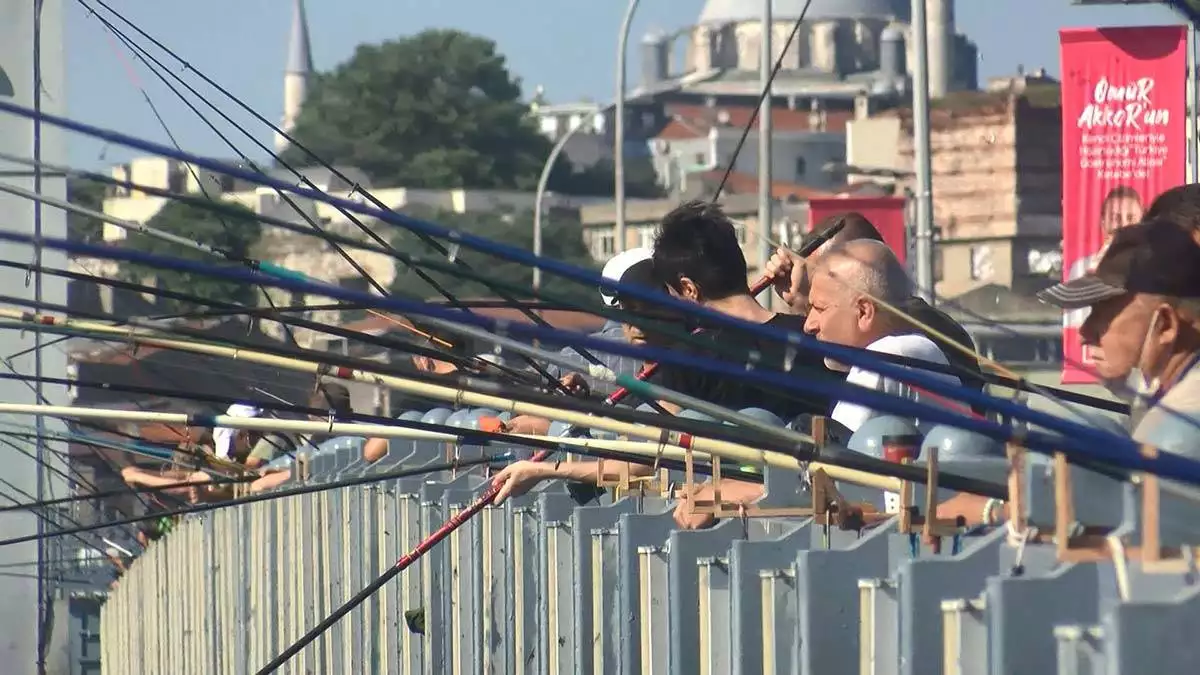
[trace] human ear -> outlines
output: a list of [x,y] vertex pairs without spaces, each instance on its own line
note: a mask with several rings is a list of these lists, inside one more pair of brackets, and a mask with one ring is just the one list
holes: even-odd
[[854,304],[858,325],[860,330],[867,331],[876,320],[877,313],[877,309],[874,304],[868,299],[864,297],[855,298]]
[[679,288],[680,296],[688,300],[695,302],[700,302],[700,294],[699,287],[689,277],[681,277],[679,281]]

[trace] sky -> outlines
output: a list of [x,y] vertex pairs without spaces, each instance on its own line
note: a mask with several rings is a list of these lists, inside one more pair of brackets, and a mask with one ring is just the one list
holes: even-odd
[[[325,71],[348,59],[357,45],[402,37],[429,28],[454,28],[494,39],[530,95],[539,84],[552,102],[614,99],[617,36],[627,2],[622,0],[306,0],[315,67]],[[277,123],[282,111],[282,82],[293,0],[104,0],[108,5],[266,118]],[[126,47],[84,8],[95,0],[62,0],[66,7],[67,111],[74,119],[166,144],[170,138],[139,90],[143,88],[184,151],[231,159],[237,154],[131,55]],[[1176,23],[1171,11],[1159,6],[1077,7],[1068,0],[959,0],[956,4],[957,28],[979,45],[980,79],[1015,73],[1018,66],[1058,73],[1057,30],[1063,27]],[[631,87],[638,79],[638,37],[654,30],[672,31],[694,23],[705,0],[641,0],[630,40],[628,79]],[[210,102],[269,147],[271,130],[186,71],[183,65],[155,50],[144,38],[132,36],[190,83]],[[69,143],[69,158],[74,166],[95,169],[146,154],[74,136]],[[254,158],[267,157],[232,125],[223,121],[203,103],[196,104],[237,147]],[[127,25],[112,21],[122,31],[133,34]]]

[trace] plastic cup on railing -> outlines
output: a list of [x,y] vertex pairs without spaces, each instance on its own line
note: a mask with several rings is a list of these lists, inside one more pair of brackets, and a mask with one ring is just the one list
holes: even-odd
[[[885,435],[882,439],[883,456],[886,461],[897,463],[916,461],[920,454],[922,438],[919,434],[900,434],[896,435]],[[900,512],[900,494],[893,492],[884,492],[885,512],[890,514]]]

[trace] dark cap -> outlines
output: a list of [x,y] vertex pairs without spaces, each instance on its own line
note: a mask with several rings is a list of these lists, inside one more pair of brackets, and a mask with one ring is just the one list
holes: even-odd
[[1079,278],[1055,285],[1038,293],[1038,298],[1044,302],[1069,310],[1089,307],[1105,300],[1129,293],[1142,293],[1178,298],[1200,298],[1200,246],[1193,238],[1191,231],[1166,220],[1151,220],[1117,230],[1095,270]]

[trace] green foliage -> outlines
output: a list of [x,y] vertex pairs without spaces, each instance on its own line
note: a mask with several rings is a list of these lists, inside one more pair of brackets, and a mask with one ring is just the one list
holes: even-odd
[[[612,196],[615,192],[614,164],[612,160],[602,159],[595,164],[581,171],[553,173],[548,184],[550,190],[565,194],[588,196]],[[625,166],[625,175],[626,197],[651,199],[664,197],[665,193],[657,182],[658,177],[651,162],[648,157],[626,157]]]
[[[360,45],[350,60],[314,80],[293,134],[303,145],[328,162],[354,165],[366,171],[377,185],[422,188],[458,188],[534,189],[551,143],[538,132],[521,97],[519,82],[510,74],[493,41],[453,30],[428,30],[413,36],[376,45]],[[312,162],[305,152],[293,147],[284,156],[285,162],[311,166]]]
[[[379,44],[359,46],[351,58],[331,72],[314,76],[292,135],[307,149],[328,163],[356,166],[366,172],[376,186],[442,189],[456,188],[534,190],[553,144],[537,128],[522,94],[519,80],[509,72],[505,59],[492,40],[454,30],[436,29]],[[550,175],[549,190],[582,195],[612,195],[612,163],[573,173],[565,156],[560,158]],[[644,159],[629,159],[627,173],[629,196],[658,196],[652,168]],[[294,146],[284,152],[281,159],[291,166],[310,166],[317,163],[306,151]]]
[[[449,228],[529,250],[533,248],[533,212],[513,213],[462,214],[445,212],[408,212],[413,216],[436,222]],[[548,213],[542,220],[543,241],[542,256],[588,268],[597,267],[583,243],[579,221]],[[462,248],[457,256],[490,281],[511,284],[527,290],[517,298],[532,298],[532,267],[504,261],[484,253]],[[456,297],[464,299],[496,298],[501,296],[485,284],[465,278],[461,275],[431,272],[430,276],[442,287]],[[543,272],[542,288],[587,307],[595,305],[599,298],[597,289],[565,280],[555,275]],[[398,295],[410,297],[417,296],[433,300],[444,299],[435,289],[401,264],[392,291]],[[398,231],[391,241],[397,249],[413,256],[446,260],[417,236],[407,231]]]
[[[66,188],[67,201],[75,205],[95,211],[102,211],[105,192],[105,186],[97,182],[74,177],[70,177],[67,181]],[[68,211],[66,223],[68,240],[90,243],[102,241],[104,224],[97,219]]]
[[[238,258],[248,257],[250,249],[260,237],[261,225],[250,210],[238,207],[244,214],[219,214],[204,208],[180,202],[169,202],[147,223],[149,227],[215,247]],[[252,305],[257,304],[257,290],[254,286],[171,269],[150,268],[142,265],[124,265],[119,276],[126,280],[140,282],[156,277],[158,287],[178,289],[201,298]],[[125,245],[129,248],[155,254],[200,261],[217,265],[231,266],[235,263],[224,263],[210,254],[142,234],[130,233]],[[186,303],[160,299],[169,311],[195,309]]]

